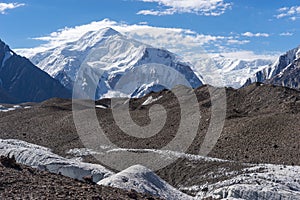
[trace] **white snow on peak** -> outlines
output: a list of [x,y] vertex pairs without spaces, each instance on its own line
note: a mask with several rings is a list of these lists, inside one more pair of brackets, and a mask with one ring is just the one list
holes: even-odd
[[126,190],[130,190],[132,189],[140,193],[146,193],[168,200],[186,200],[193,199],[193,197],[183,193],[173,187],[159,177],[153,172],[147,168],[141,165],[134,165],[118,173],[100,181],[98,184],[108,186],[114,187]]
[[[79,40],[67,43],[56,48],[40,52],[29,58],[33,63],[61,82],[65,86],[71,89],[81,67],[84,62],[89,67],[79,75],[87,78],[79,79],[79,84],[84,90],[88,90],[87,86],[98,84],[99,80],[101,74],[101,80],[99,84],[99,89],[96,96],[101,97],[115,97],[110,95],[122,93],[128,96],[141,96],[140,94],[132,95],[134,91],[138,90],[143,85],[144,90],[139,91],[143,95],[153,88],[153,83],[159,86],[158,78],[152,78],[157,74],[162,76],[159,78],[171,80],[170,85],[177,85],[178,78],[174,77],[172,78],[166,70],[160,69],[155,71],[152,67],[147,67],[142,70],[143,75],[136,76],[134,79],[123,80],[123,87],[115,90],[116,85],[122,76],[128,72],[129,73],[142,66],[157,65],[164,65],[172,68],[183,74],[193,87],[197,87],[203,84],[190,68],[190,64],[181,61],[179,57],[167,50],[154,48],[149,45],[144,44],[127,37],[110,28],[106,28],[98,31],[92,31],[83,35]],[[142,76],[153,79],[145,83]],[[134,84],[139,84],[134,86],[133,90],[130,94],[127,87],[133,87]],[[126,94],[123,90],[127,91]]]
[[48,172],[59,174],[76,179],[81,180],[86,176],[92,176],[94,182],[97,182],[113,174],[114,173],[100,165],[85,163],[75,160],[67,159],[52,153],[50,149],[40,146],[22,141],[13,139],[5,140],[0,139],[0,155],[9,156],[14,156],[17,162],[22,164],[43,170],[50,171]]
[[262,82],[266,80],[266,79],[270,79],[278,75],[278,76],[282,76],[285,71],[291,66],[294,61],[300,57],[300,46],[298,47],[288,51],[284,54],[278,57],[277,59],[272,65],[264,67],[260,70],[259,70],[254,73],[249,77],[251,82]]
[[217,55],[207,58],[203,58],[199,60],[197,64],[193,66],[193,70],[197,73],[202,75],[204,77],[209,77],[214,75],[212,74],[217,74],[218,77],[211,77],[211,83],[209,78],[203,80],[209,84],[219,86],[215,84],[215,79],[224,79],[219,81],[222,86],[226,86],[236,88],[243,86],[249,77],[253,76],[256,72],[261,70],[271,65],[275,61],[269,58],[265,59],[240,59],[228,57],[225,57],[221,55]]
[[299,59],[300,57],[300,46],[299,46],[297,51],[296,54],[296,59]]

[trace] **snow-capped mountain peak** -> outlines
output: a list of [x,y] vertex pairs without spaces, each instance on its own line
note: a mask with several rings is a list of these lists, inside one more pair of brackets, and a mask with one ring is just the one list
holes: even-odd
[[[112,91],[114,91],[116,84],[124,74],[131,72],[139,66],[158,65],[162,65],[174,69],[183,75],[192,87],[198,87],[203,83],[191,69],[191,64],[182,62],[178,56],[166,50],[152,47],[149,45],[136,41],[121,34],[111,28],[106,28],[96,31],[92,31],[85,34],[77,41],[70,42],[53,49],[38,53],[30,58],[32,62],[48,73],[53,77],[57,79],[66,87],[70,89],[72,88],[82,64],[87,64],[91,67],[84,72],[85,76],[90,77],[93,83],[82,80],[83,87],[90,84],[94,84],[99,82],[99,87],[95,98],[99,98]],[[141,87],[146,85],[155,83],[159,85],[160,82],[157,77],[148,82],[144,82],[140,77],[135,77],[135,80],[128,80],[128,84],[131,82],[137,83],[131,92],[125,94],[130,96]],[[142,71],[143,75],[148,77],[154,71],[158,72],[152,67],[147,67]],[[169,78],[166,70],[159,70],[160,78]],[[177,85],[177,80],[175,77],[170,84],[173,87]],[[102,74],[100,81],[97,79],[100,73]],[[135,96],[143,96],[144,94],[135,94]],[[155,88],[150,86],[146,88]]]
[[114,36],[120,36],[120,33],[111,28],[106,28],[96,31],[90,31],[86,33],[77,41],[69,43],[68,44],[69,47],[73,47],[73,49],[71,48],[70,50],[84,51],[85,50],[88,48],[91,48],[98,44],[104,40]]

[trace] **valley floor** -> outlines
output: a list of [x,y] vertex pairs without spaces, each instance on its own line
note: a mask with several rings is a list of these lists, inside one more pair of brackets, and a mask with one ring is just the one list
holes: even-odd
[[[253,84],[248,87],[236,90],[230,88],[226,89],[227,106],[225,124],[221,135],[214,149],[205,157],[198,154],[210,121],[211,110],[210,94],[206,85],[194,91],[198,99],[202,120],[196,137],[187,152],[178,152],[152,149],[159,149],[174,137],[174,127],[180,118],[178,104],[171,91],[165,91],[150,94],[142,98],[130,100],[130,113],[133,120],[140,125],[149,123],[148,111],[154,103],[162,104],[166,109],[169,117],[162,133],[145,140],[126,136],[114,123],[112,113],[109,107],[110,99],[104,99],[96,102],[96,113],[100,124],[107,133],[108,138],[119,147],[105,147],[109,152],[128,151],[138,151],[142,153],[151,151],[166,160],[175,158],[175,162],[154,172],[143,166],[132,166],[121,171],[110,169],[94,157],[100,152],[84,147],[78,135],[74,124],[72,112],[72,101],[63,99],[52,99],[39,104],[21,105],[2,105],[0,112],[0,155],[9,156],[14,155],[17,161],[22,164],[77,179],[84,180],[82,175],[89,177],[96,183],[103,185],[94,187],[111,186],[127,191],[132,189],[140,193],[146,193],[166,199],[245,199],[300,199],[300,128],[298,123],[300,119],[300,92],[291,89],[261,84]],[[9,173],[14,174],[11,182],[5,182],[4,178],[0,181],[3,194],[8,195],[10,191],[8,185],[19,187],[24,183],[18,182],[14,177],[24,177],[20,171],[2,167],[4,175],[9,181]],[[83,184],[72,179],[65,179],[74,184]],[[33,170],[37,175],[43,177],[44,172]],[[43,179],[37,178],[37,182],[48,184]],[[41,187],[45,184],[37,185],[33,180],[33,187]],[[82,112],[89,108],[82,107]],[[53,195],[59,194],[48,191]],[[128,198],[126,191],[124,198]]]

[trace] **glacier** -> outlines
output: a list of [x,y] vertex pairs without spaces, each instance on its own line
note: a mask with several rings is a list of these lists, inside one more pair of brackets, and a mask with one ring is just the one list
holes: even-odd
[[[26,142],[20,140],[10,139],[4,140],[0,138],[0,155],[13,157],[14,156],[17,162],[39,169],[81,180],[86,176],[91,176],[94,182],[100,185],[109,186],[129,190],[133,189],[141,193],[147,193],[165,199],[175,200],[200,199],[208,198],[219,199],[243,199],[247,200],[258,199],[299,199],[300,193],[300,166],[275,165],[271,164],[244,164],[244,168],[238,173],[232,171],[228,178],[214,183],[199,185],[191,185],[183,182],[179,188],[175,188],[162,179],[149,169],[141,165],[135,165],[123,170],[118,173],[114,173],[100,165],[81,162],[77,159],[70,159],[64,158],[53,153],[48,148]],[[146,150],[143,151],[155,151],[161,155],[162,159],[167,159],[170,157],[185,158],[194,162],[198,161],[217,162],[234,162],[224,160],[176,152],[159,150]],[[86,149],[71,149],[68,154],[80,156],[91,155],[99,153]],[[196,196],[190,196],[180,191],[192,191]],[[127,149],[114,149],[118,151]]]
[[295,199],[295,200],[300,198],[300,166],[289,166],[279,165],[265,164],[261,164],[248,168],[244,169],[242,174],[234,177],[230,179],[213,184],[206,185],[207,191],[201,191],[195,196],[199,199],[209,198],[218,199],[243,199],[247,200],[260,199]]
[[114,174],[113,172],[100,165],[81,162],[76,160],[68,159],[57,155],[51,152],[51,150],[47,148],[33,144],[18,140],[10,139],[6,140],[0,139],[0,155],[7,156],[14,156],[17,162],[22,164],[42,170],[49,171],[49,172],[59,174],[76,179],[81,180],[86,176],[91,176],[94,183],[98,182],[103,179]]
[[167,200],[190,200],[195,198],[181,192],[167,183],[167,182],[163,180],[149,169],[141,165],[134,165],[120,172],[102,180],[97,183],[97,184],[101,185],[114,187],[119,188],[126,190],[130,190],[132,189],[140,193],[147,193],[161,198]]

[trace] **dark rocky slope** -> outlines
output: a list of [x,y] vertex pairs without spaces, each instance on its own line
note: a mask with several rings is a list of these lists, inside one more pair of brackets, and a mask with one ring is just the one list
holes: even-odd
[[32,64],[29,60],[14,53],[5,43],[0,40],[0,103],[9,103],[32,102],[40,102],[53,97],[70,98],[71,96],[71,92],[62,86],[59,82],[48,75],[48,74]]

